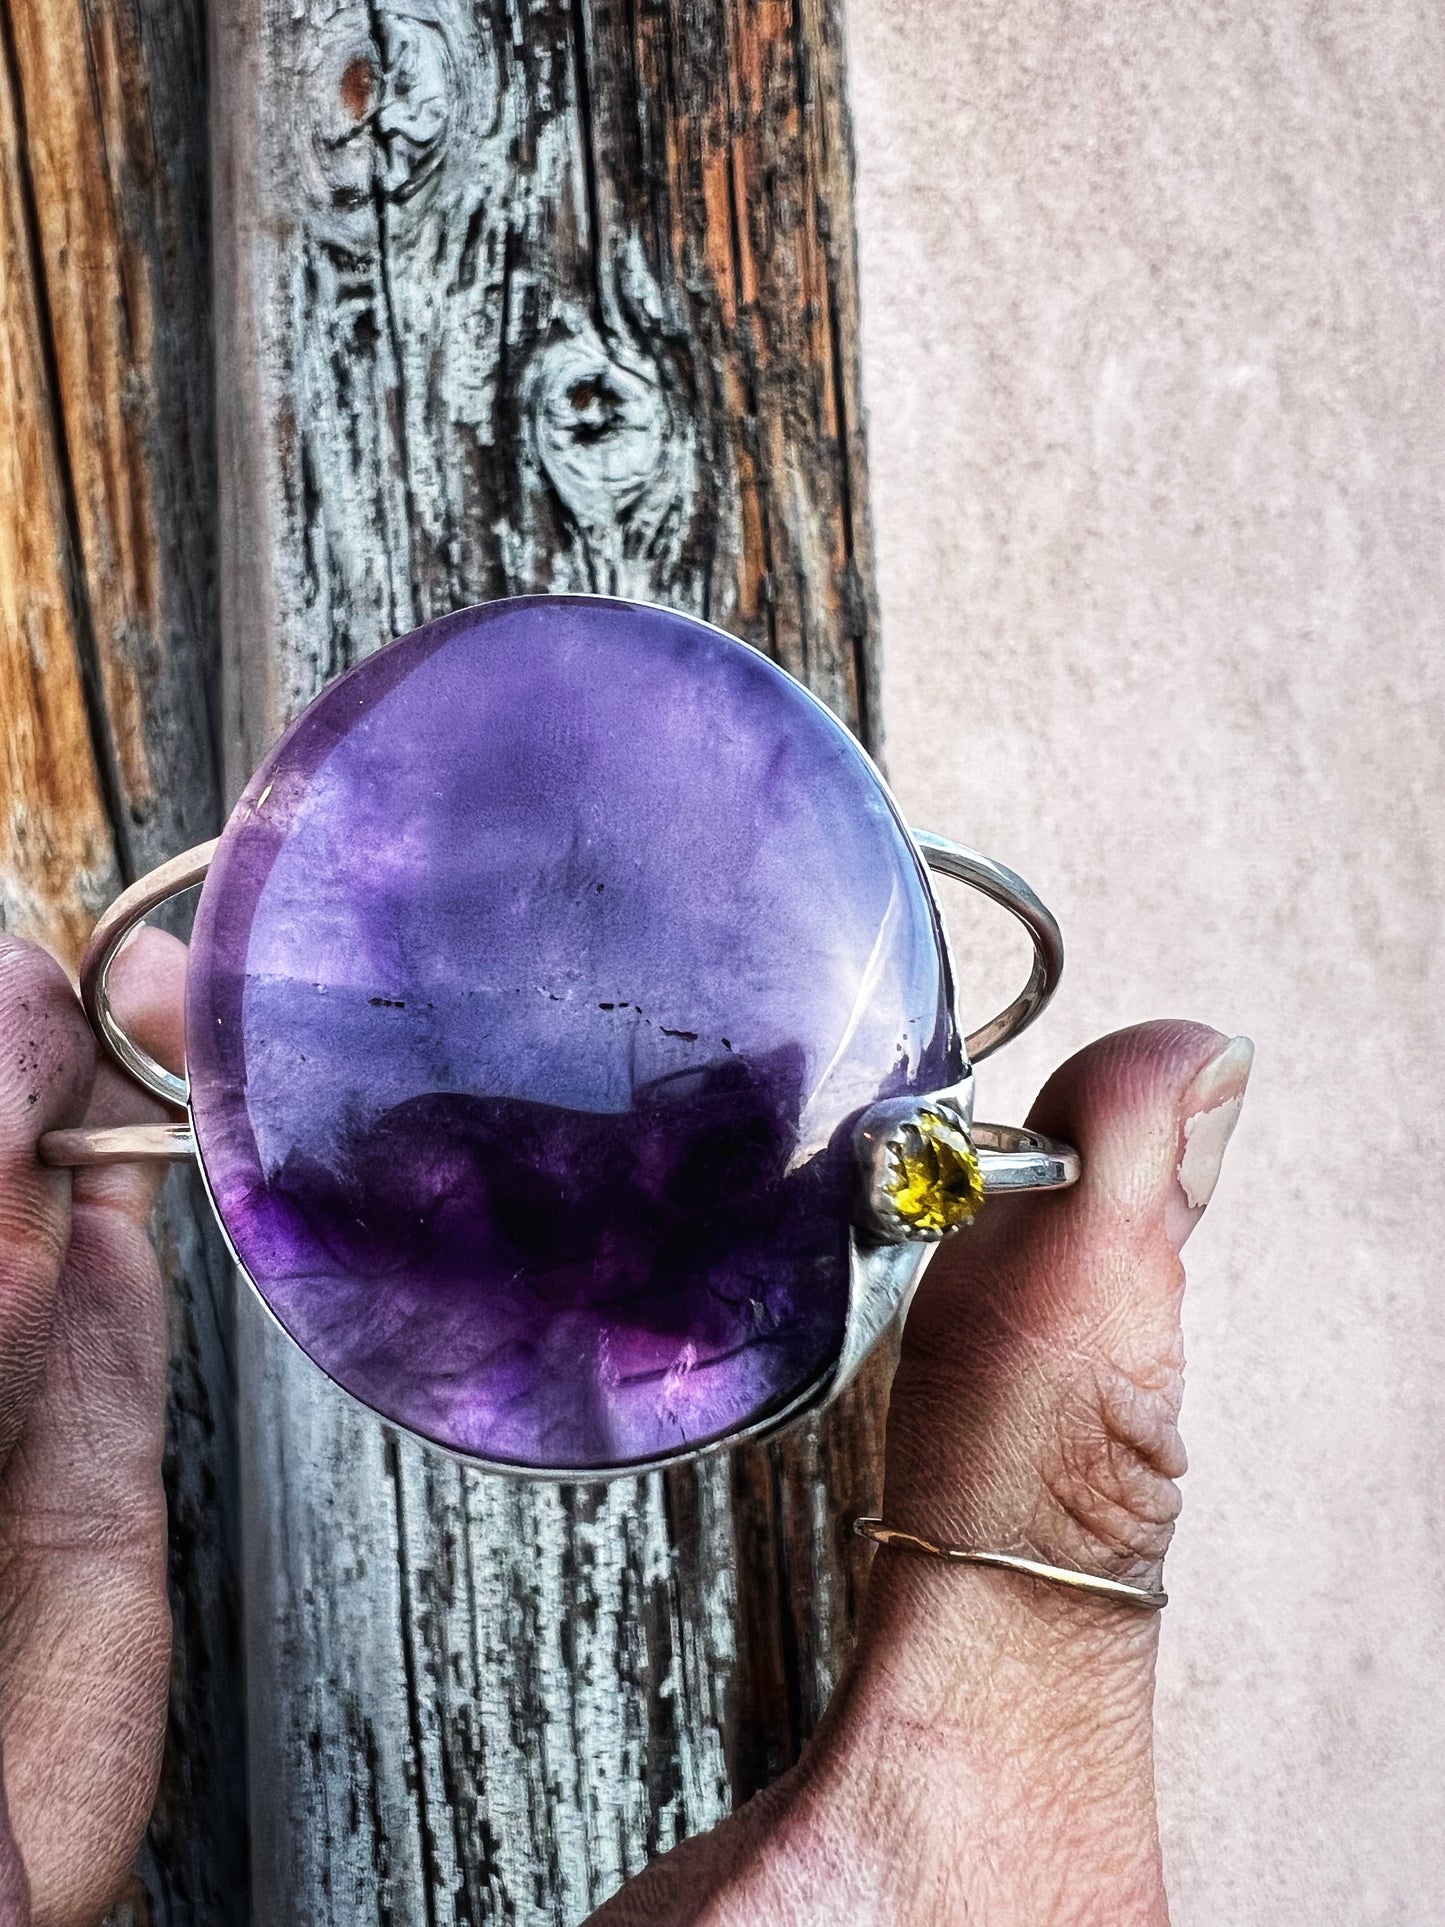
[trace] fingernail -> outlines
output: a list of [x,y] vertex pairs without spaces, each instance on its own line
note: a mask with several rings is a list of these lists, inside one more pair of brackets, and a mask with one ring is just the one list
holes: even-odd
[[1181,1104],[1180,1150],[1175,1183],[1166,1207],[1166,1230],[1177,1251],[1182,1248],[1214,1193],[1226,1151],[1239,1117],[1255,1051],[1248,1037],[1235,1038],[1198,1073]]

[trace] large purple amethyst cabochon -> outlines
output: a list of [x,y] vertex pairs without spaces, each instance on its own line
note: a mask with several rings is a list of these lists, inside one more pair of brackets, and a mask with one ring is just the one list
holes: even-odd
[[188,990],[188,1059],[195,1124],[207,1180],[240,1260],[279,1320],[324,1372],[382,1415],[462,1453],[528,1468],[599,1470],[685,1451],[766,1418],[818,1382],[841,1350],[848,1305],[853,1123],[875,1099],[948,1084],[960,1068],[945,964],[921,864],[877,778],[849,735],[799,685],[755,651],[683,616],[614,601],[535,597],[482,607],[428,625],[363,662],[313,702],[256,774],[222,836],[197,913]]

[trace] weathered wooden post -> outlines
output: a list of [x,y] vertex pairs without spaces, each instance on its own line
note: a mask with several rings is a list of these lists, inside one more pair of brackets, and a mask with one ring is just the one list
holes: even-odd
[[[226,783],[232,793],[290,716],[336,671],[420,621],[480,598],[545,588],[589,589],[666,601],[745,634],[802,676],[867,737],[875,726],[873,617],[859,411],[848,141],[834,0],[258,0],[218,0],[213,49]],[[653,1853],[712,1821],[791,1760],[823,1704],[851,1626],[856,1568],[841,1515],[874,1491],[879,1410],[877,1378],[815,1433],[683,1473],[600,1488],[527,1486],[470,1475],[356,1413],[244,1305],[241,1402],[256,1919],[269,1923],[576,1921]]]
[[[0,718],[0,925],[42,940],[73,961],[96,913],[121,883],[215,829],[220,803],[213,724],[217,677],[210,278],[203,28],[200,7],[168,0],[10,0],[0,13]],[[181,1174],[170,1183],[157,1225],[170,1287],[172,1366],[167,1458],[176,1636],[168,1765],[150,1840],[122,1919],[220,1925],[247,1918],[230,1272],[197,1183]]]

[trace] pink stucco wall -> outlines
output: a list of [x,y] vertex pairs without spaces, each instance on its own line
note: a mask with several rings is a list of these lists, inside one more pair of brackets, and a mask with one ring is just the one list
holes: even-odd
[[[859,154],[865,366],[885,633],[890,772],[911,816],[1015,863],[1059,912],[1071,952],[1063,992],[1040,1029],[982,1073],[983,1114],[1013,1120],[1049,1064],[1101,1029],[1177,1012],[1257,1039],[1257,1074],[1214,1207],[1190,1252],[1187,1506],[1171,1564],[1160,1703],[1160,1778],[1177,1927],[1426,1927],[1445,1918],[1445,1285],[1437,1252],[1445,1075],[1441,933],[1445,750],[1445,13],[1433,0],[850,0],[849,27]],[[959,900],[954,924],[980,1016],[1022,963],[988,912]]]

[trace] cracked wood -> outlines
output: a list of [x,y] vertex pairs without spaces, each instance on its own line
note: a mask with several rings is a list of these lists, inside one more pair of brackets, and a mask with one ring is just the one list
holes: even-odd
[[[664,601],[717,622],[767,649],[872,741],[876,727],[876,639],[859,405],[850,167],[838,22],[833,0],[262,0],[213,15],[226,776],[233,793],[284,724],[329,678],[397,633],[466,602],[539,589],[600,591]],[[820,1713],[850,1636],[864,1556],[843,1521],[876,1497],[884,1366],[812,1432],[668,1476],[567,1489],[484,1478],[390,1432],[329,1388],[259,1314],[242,1328],[249,1691],[257,1918],[302,1923],[575,1922],[652,1854],[713,1821],[791,1761]]]
[[[97,911],[135,873],[213,832],[220,808],[212,717],[217,669],[205,96],[199,9],[169,0],[11,0],[0,17],[0,435],[7,485],[0,493],[0,816],[0,926],[45,941],[73,966]],[[232,1923],[246,1918],[245,1828],[239,1663],[238,1536],[230,1277],[198,1183],[184,1173],[171,1179],[155,1224],[167,1285],[171,1354],[166,1462],[176,1638],[166,1769],[150,1836],[117,1922]]]

